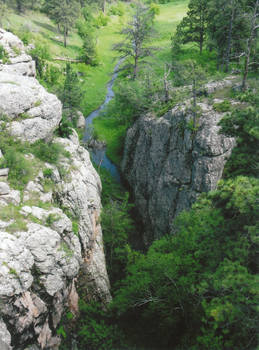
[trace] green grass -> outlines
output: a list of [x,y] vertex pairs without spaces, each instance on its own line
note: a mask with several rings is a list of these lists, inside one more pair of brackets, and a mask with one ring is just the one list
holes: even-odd
[[115,164],[119,165],[122,157],[123,145],[124,140],[126,133],[127,127],[124,125],[118,125],[118,119],[110,117],[109,118],[105,117],[96,118],[93,122],[94,127],[100,140],[104,140],[107,144],[107,155]]
[[122,26],[121,17],[113,16],[107,26],[99,29],[98,37],[97,50],[100,62],[98,66],[94,67],[88,66],[81,64],[76,65],[79,70],[86,74],[83,85],[84,95],[84,99],[82,103],[82,108],[84,115],[88,115],[102,104],[105,98],[107,91],[106,86],[111,78],[114,68],[118,60],[116,57],[116,52],[112,51],[112,46],[117,42],[121,40],[121,36],[119,32]]
[[[99,60],[99,65],[94,67],[83,64],[73,64],[73,68],[77,71],[83,73],[83,80],[82,84],[83,96],[80,106],[85,117],[100,106],[104,100],[106,95],[106,86],[110,79],[117,61],[115,58],[116,54],[112,49],[113,44],[120,40],[120,36],[119,32],[122,26],[125,21],[125,17],[111,16],[108,25],[97,30],[97,49]],[[29,42],[36,42],[39,44],[47,46],[54,64],[64,68],[65,62],[56,61],[54,57],[61,57],[78,58],[82,42],[75,30],[71,31],[69,35],[67,49],[63,45],[63,39],[62,35],[58,33],[57,28],[53,22],[43,13],[27,11],[22,15],[18,15],[10,10],[8,17],[3,24],[4,28],[13,32],[21,38]]]
[[[187,9],[188,0],[177,0],[173,2],[159,5],[160,9],[160,13],[155,20],[155,28],[157,32],[157,36],[152,42],[153,46],[160,49],[155,52],[154,56],[149,59],[152,67],[154,67],[158,74],[162,75],[164,70],[164,66],[166,62],[171,62],[171,37],[176,28],[177,25],[185,14]],[[96,132],[99,139],[106,141],[107,145],[107,155],[115,164],[119,165],[122,157],[123,142],[126,134],[126,126],[118,126],[118,122],[115,118],[109,117],[110,118],[101,117],[94,120],[93,124]],[[116,83],[115,88],[116,90]]]
[[155,25],[154,27],[157,33],[157,36],[151,44],[159,49],[155,54],[153,59],[151,59],[152,64],[153,68],[155,66],[157,72],[162,74],[164,70],[164,66],[166,62],[171,62],[171,38],[176,29],[177,26],[186,13],[189,0],[178,0],[165,4],[159,4],[160,14],[156,16],[155,21]]

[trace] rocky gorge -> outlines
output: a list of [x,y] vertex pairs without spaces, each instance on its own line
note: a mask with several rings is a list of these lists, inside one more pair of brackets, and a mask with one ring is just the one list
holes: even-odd
[[[55,142],[67,153],[55,165],[40,161],[28,151],[24,156],[27,162],[31,162],[34,175],[26,185],[23,191],[12,187],[8,179],[9,169],[2,166],[6,154],[0,151],[0,298],[1,305],[0,324],[0,349],[58,349],[60,341],[56,331],[64,311],[68,310],[76,315],[78,310],[77,279],[80,271],[85,286],[87,298],[91,300],[97,300],[104,304],[111,300],[109,281],[106,269],[100,222],[101,200],[100,201],[101,185],[100,178],[92,165],[87,150],[81,147],[76,132],[66,139],[54,136],[54,131],[58,127],[62,114],[62,105],[56,96],[49,93],[36,80],[35,63],[27,53],[23,43],[12,33],[0,29],[0,43],[5,53],[5,59],[0,62],[0,121],[1,135],[7,134],[14,138],[32,145],[41,139],[44,143]],[[23,224],[15,227],[15,216]],[[52,185],[46,186],[46,176]]]

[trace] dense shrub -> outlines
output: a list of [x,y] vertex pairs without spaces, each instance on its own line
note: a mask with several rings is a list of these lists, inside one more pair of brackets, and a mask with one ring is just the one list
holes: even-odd
[[221,183],[217,191],[206,196],[202,196],[189,212],[182,213],[174,223],[173,234],[154,242],[146,255],[134,253],[132,260],[128,267],[128,273],[114,299],[114,306],[118,313],[120,323],[136,344],[160,348],[212,349],[216,350],[229,349],[254,349],[256,345],[256,290],[255,265],[256,243],[257,199],[259,188],[259,180],[239,176],[235,181],[230,180]]

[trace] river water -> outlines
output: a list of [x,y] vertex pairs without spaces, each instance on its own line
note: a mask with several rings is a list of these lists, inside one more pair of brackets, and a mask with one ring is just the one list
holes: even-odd
[[[93,126],[93,120],[98,117],[99,117],[102,111],[110,101],[114,98],[114,94],[113,87],[116,79],[118,75],[118,69],[122,61],[123,60],[119,60],[115,67],[111,80],[107,83],[107,92],[104,103],[96,110],[91,113],[86,119],[86,124],[85,128],[84,141],[86,142],[91,139],[91,134]],[[119,182],[121,181],[120,174],[117,167],[107,156],[106,151],[106,147],[101,148],[94,148],[90,149],[91,156],[95,164],[104,168],[109,171],[112,176]]]

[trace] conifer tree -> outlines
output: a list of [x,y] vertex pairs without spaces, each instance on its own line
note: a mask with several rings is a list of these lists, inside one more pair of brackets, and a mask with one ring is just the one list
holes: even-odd
[[44,8],[45,12],[47,12],[51,19],[57,24],[59,29],[63,32],[64,40],[64,45],[66,48],[67,44],[67,37],[70,30],[73,26],[78,16],[79,12],[79,4],[77,0],[46,0]]
[[145,58],[151,55],[154,48],[147,44],[154,35],[153,27],[154,17],[154,13],[149,10],[151,9],[139,1],[136,5],[135,12],[131,20],[125,28],[120,32],[125,37],[124,41],[119,43],[114,46],[114,50],[119,51],[121,59],[126,59],[129,61],[123,67],[122,69],[126,69],[128,68],[133,70],[133,80],[135,80],[138,74],[140,63],[143,63]]
[[208,0],[191,0],[188,6],[189,9],[186,18],[185,16],[179,25],[178,25],[175,37],[174,38],[175,44],[181,43],[183,44],[191,42],[196,42],[199,46],[200,53],[202,53],[204,42],[206,37],[206,33],[208,14]]

